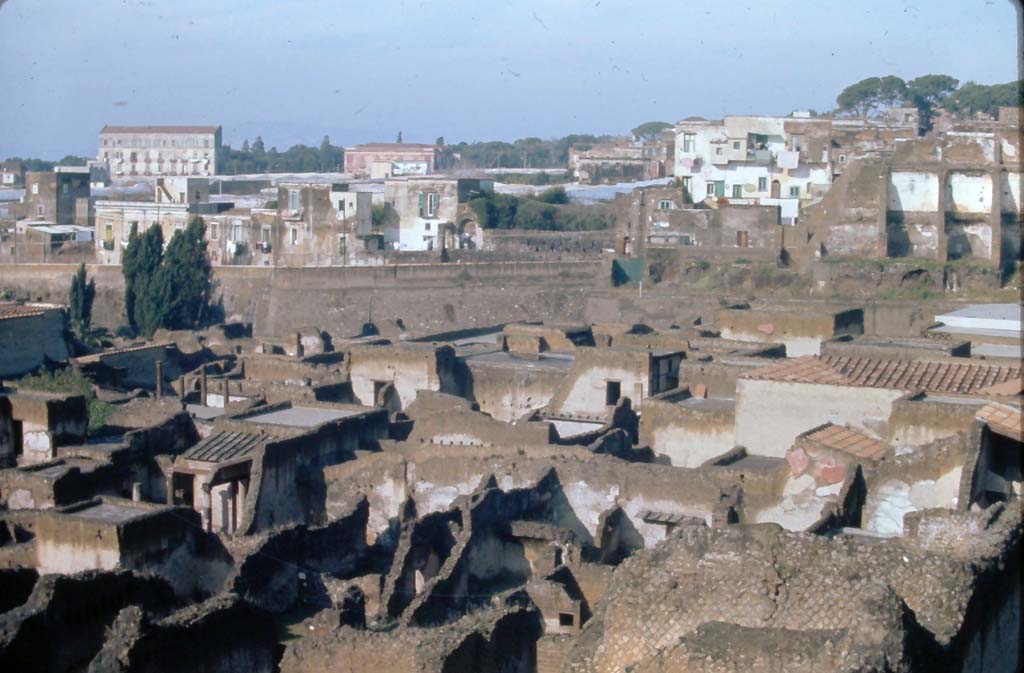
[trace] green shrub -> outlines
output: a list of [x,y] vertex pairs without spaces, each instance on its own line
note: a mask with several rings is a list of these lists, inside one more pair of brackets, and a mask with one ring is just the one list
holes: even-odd
[[68,367],[63,369],[29,375],[17,381],[17,387],[45,392],[82,395],[86,399],[88,415],[88,431],[91,436],[104,426],[108,418],[117,409],[112,405],[97,398],[92,388],[90,381],[79,372]]

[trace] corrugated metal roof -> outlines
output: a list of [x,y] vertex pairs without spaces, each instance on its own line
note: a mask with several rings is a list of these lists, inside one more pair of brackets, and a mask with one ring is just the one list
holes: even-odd
[[886,444],[867,435],[852,429],[830,423],[827,423],[803,435],[808,439],[819,443],[827,447],[848,453],[857,457],[873,460],[879,460],[885,455],[889,448]]
[[243,457],[250,454],[265,442],[265,436],[234,432],[219,432],[211,435],[201,441],[183,454],[183,458],[206,462],[218,463]]
[[917,361],[841,356],[804,356],[772,365],[744,374],[741,379],[766,380],[924,391],[931,392],[973,394],[998,384],[1021,379],[1021,369],[1017,367],[964,363]]

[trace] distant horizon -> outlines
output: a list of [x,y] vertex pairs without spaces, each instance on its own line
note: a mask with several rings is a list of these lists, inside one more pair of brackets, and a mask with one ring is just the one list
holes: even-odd
[[284,5],[258,0],[227,0],[221,3],[98,0],[66,6],[55,0],[8,0],[0,3],[0,85],[10,96],[0,137],[0,156],[56,160],[68,155],[95,157],[98,133],[104,125],[166,125],[209,124],[223,126],[223,143],[234,148],[261,135],[267,147],[317,146],[326,134],[336,146],[393,141],[400,130],[406,141],[430,143],[442,135],[449,144],[563,137],[570,134],[625,135],[641,122],[751,114],[781,116],[803,109],[830,110],[841,89],[865,77],[893,74],[907,79],[926,74],[948,74],[962,81],[996,84],[1020,80],[1020,7],[1010,0],[938,1],[927,6],[878,0],[829,6],[802,0],[785,0],[764,10],[733,1],[706,11],[689,3],[640,6],[619,0],[570,0],[550,5],[512,0],[464,9],[457,3],[382,2],[374,10],[358,3],[300,0]]

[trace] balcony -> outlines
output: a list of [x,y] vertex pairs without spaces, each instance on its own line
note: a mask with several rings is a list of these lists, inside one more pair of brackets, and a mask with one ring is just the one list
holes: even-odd
[[747,156],[747,161],[755,164],[766,165],[771,164],[773,160],[773,156],[770,150],[748,150],[746,154]]

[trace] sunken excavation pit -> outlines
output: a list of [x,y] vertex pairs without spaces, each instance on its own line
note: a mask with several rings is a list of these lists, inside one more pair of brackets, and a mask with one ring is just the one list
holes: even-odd
[[[799,312],[732,306],[702,325],[658,330],[647,326],[515,324],[396,341],[375,335],[342,340],[310,328],[280,342],[252,338],[250,330],[221,327],[198,333],[159,333],[155,341],[71,359],[64,367],[90,382],[91,393],[40,391],[9,377],[0,391],[0,670],[32,673],[329,672],[554,673],[1016,671],[1021,667],[1021,369],[1010,361],[979,359],[949,335],[888,339],[866,334],[860,309]],[[109,409],[100,425],[89,417],[99,401]]]

